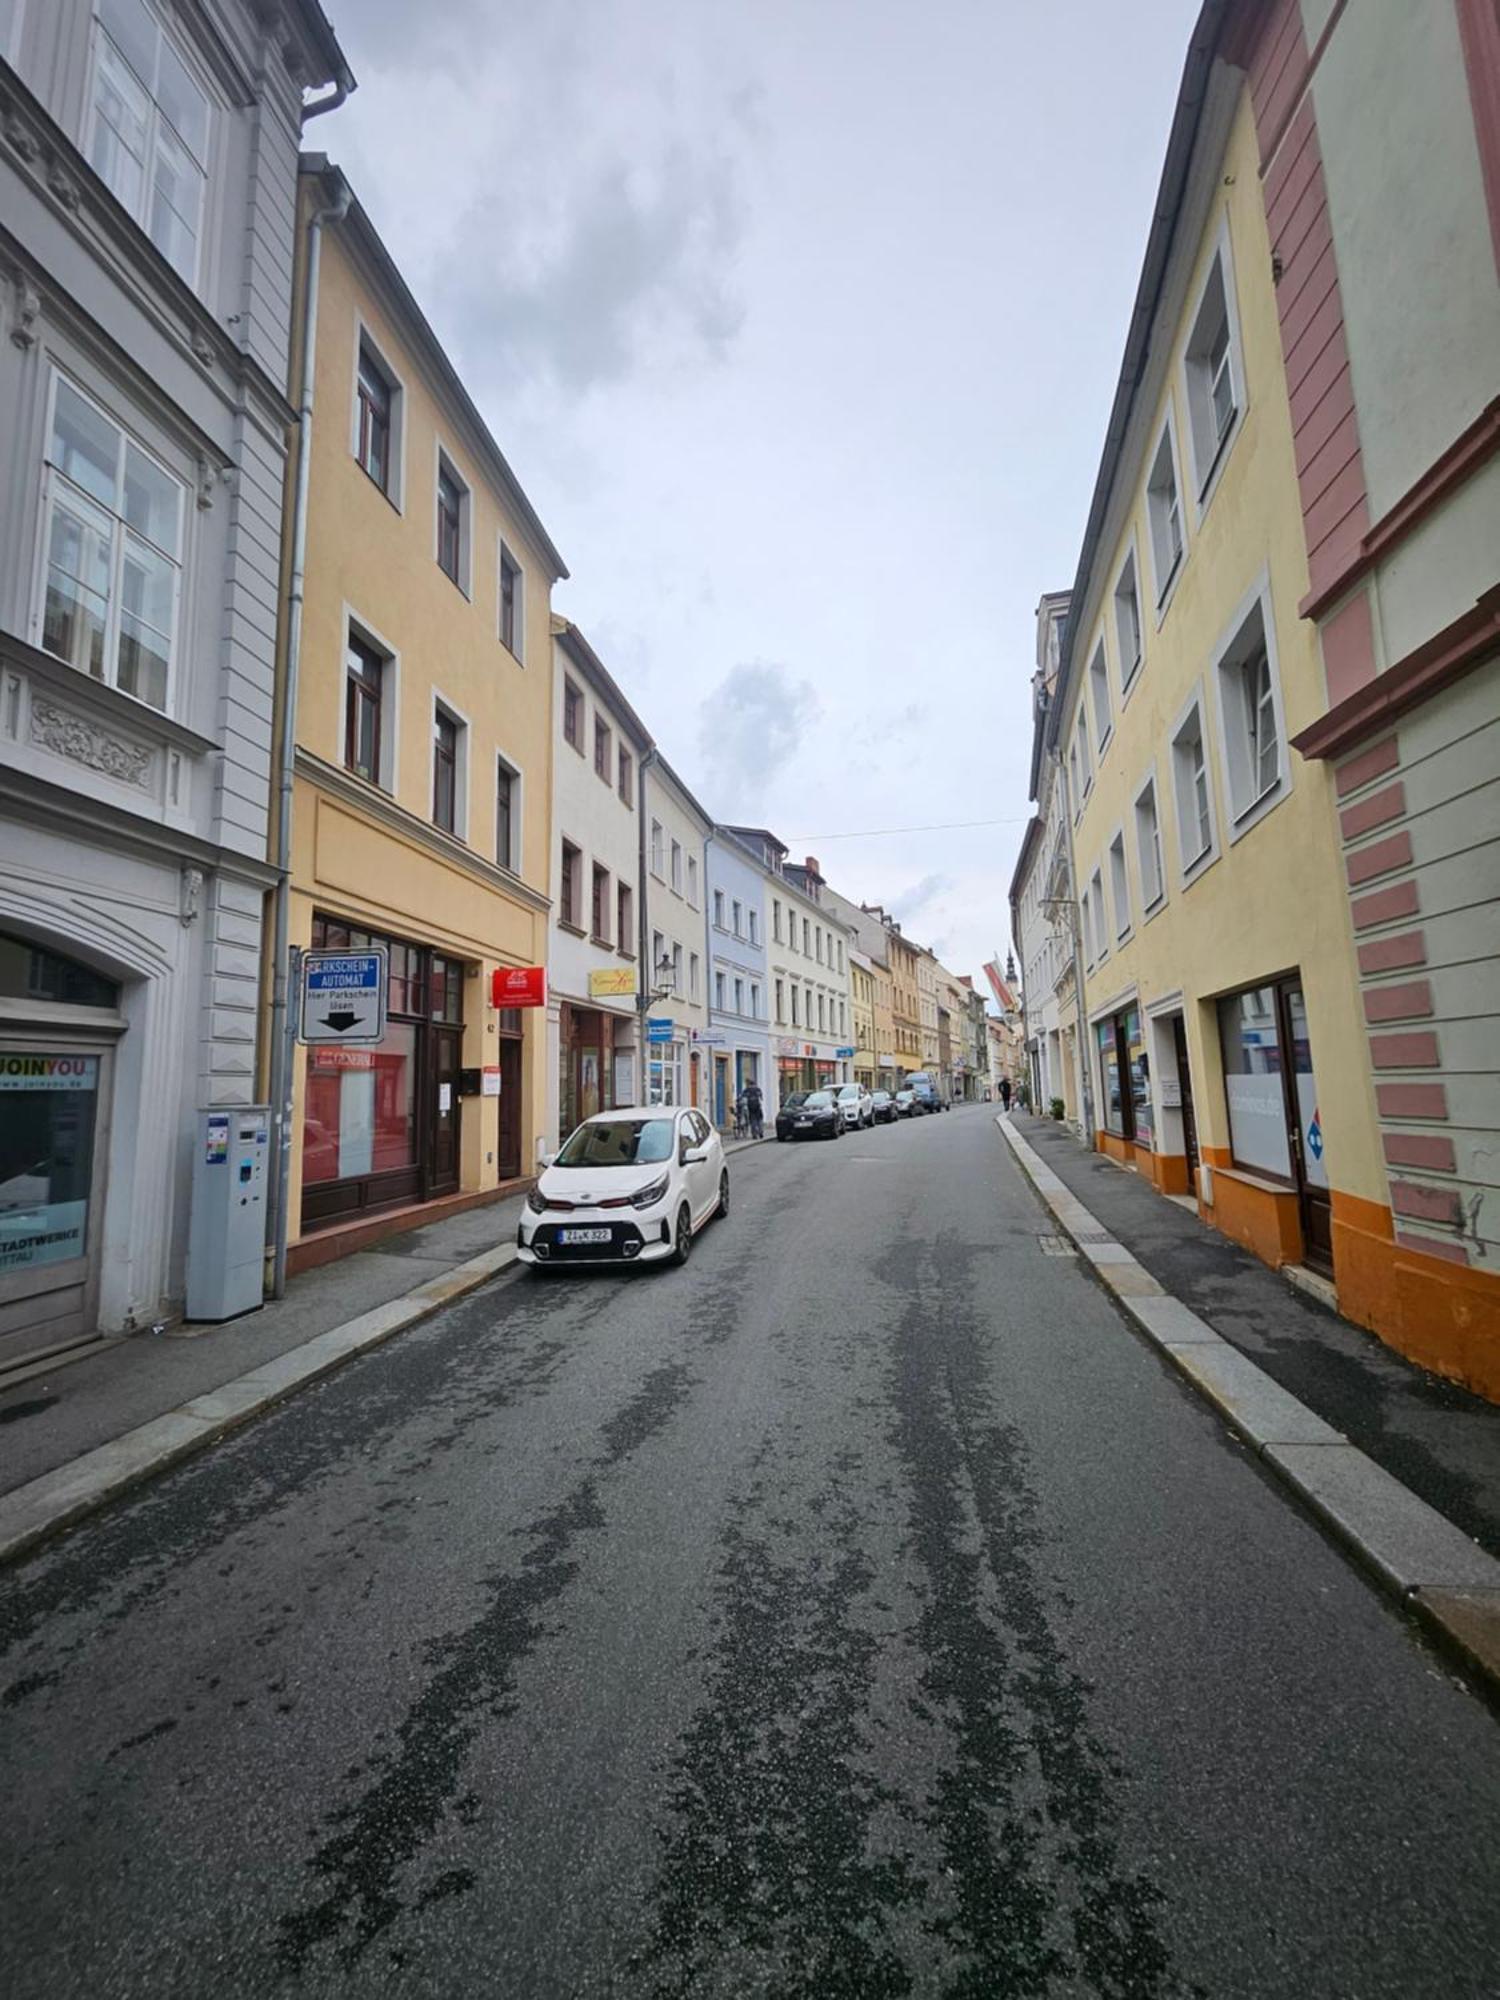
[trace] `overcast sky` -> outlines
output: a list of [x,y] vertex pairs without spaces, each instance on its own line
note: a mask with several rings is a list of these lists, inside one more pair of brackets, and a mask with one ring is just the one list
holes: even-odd
[[[1026,815],[1034,607],[1041,592],[1071,584],[1196,0],[728,0],[329,0],[359,91],[306,135],[343,165],[571,568],[554,606],[582,626],[686,781],[716,818],[768,824],[851,898],[883,902],[960,973],[1008,942],[1006,890]],[[877,834],[871,830],[994,820],[970,831]]]

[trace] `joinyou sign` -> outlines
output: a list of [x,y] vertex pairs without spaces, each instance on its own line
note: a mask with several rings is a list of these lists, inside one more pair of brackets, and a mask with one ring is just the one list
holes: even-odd
[[385,1032],[387,977],[387,953],[383,949],[360,953],[305,952],[302,959],[301,1039],[304,1043],[349,1045],[379,1043]]

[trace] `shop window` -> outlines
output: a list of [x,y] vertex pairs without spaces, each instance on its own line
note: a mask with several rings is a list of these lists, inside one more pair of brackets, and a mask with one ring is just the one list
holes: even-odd
[[1130,1008],[1096,1024],[1095,1033],[1099,1065],[1101,1123],[1110,1133],[1149,1147],[1155,1142],[1148,1055],[1138,1008]]
[[119,986],[85,965],[22,939],[0,932],[0,998],[28,1001],[49,1001],[72,1005],[116,1009],[119,1002]]
[[168,708],[176,650],[183,536],[183,486],[65,378],[54,374],[52,417],[43,486],[44,564],[36,634],[42,650],[159,711]]
[[27,1273],[76,1263],[88,1254],[95,1128],[100,1088],[100,1058],[96,1055],[38,1047],[0,1053],[0,1271],[23,1280]]
[[461,962],[432,954],[428,989],[429,1013],[431,1020],[456,1025],[462,1021],[462,993],[463,967]]
[[1218,1004],[1219,1035],[1233,1158],[1237,1165],[1290,1180],[1292,1173],[1275,989],[1267,985],[1223,999]]

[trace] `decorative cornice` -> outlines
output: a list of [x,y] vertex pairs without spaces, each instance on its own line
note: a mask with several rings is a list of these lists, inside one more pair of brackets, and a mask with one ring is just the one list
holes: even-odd
[[508,870],[486,860],[466,844],[408,811],[384,792],[299,746],[295,755],[295,773],[327,795],[412,842],[428,849],[449,865],[469,874],[513,901],[545,914],[551,911],[553,901]]
[[1335,758],[1354,748],[1376,728],[1386,726],[1500,651],[1500,584],[1483,594],[1475,606],[1401,661],[1366,684],[1290,740],[1303,757],[1311,760]]
[[1305,595],[1298,608],[1301,617],[1321,620],[1367,573],[1396,549],[1437,506],[1471,478],[1500,450],[1500,400],[1497,396],[1390,509],[1364,532],[1353,554],[1324,586]]
[[219,747],[212,739],[90,677],[0,628],[0,660],[22,669],[31,680],[48,688],[72,709],[90,712],[102,727],[159,741],[198,759],[214,755]]

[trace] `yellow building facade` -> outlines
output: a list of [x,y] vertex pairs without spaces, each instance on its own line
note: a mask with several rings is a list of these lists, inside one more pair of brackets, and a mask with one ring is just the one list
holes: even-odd
[[849,954],[849,965],[854,1053],[853,1078],[872,1090],[877,1086],[878,1072],[875,1026],[875,978],[872,964],[852,947]]
[[[346,209],[321,221],[317,271],[304,605],[295,669],[295,752],[290,933],[296,947],[388,951],[388,1028],[376,1048],[299,1047],[294,1064],[289,1220],[292,1268],[326,1259],[392,1226],[481,1199],[534,1171],[546,1111],[545,1008],[502,1004],[533,992],[502,993],[493,976],[546,967],[551,847],[552,585],[565,568],[357,200]],[[339,170],[317,161],[301,176],[297,323],[304,323],[313,214],[349,197]]]
[[1384,1186],[1372,1094],[1351,980],[1353,941],[1341,861],[1329,838],[1331,780],[1325,766],[1303,761],[1290,742],[1324,707],[1317,632],[1297,610],[1309,586],[1291,418],[1253,117],[1241,72],[1218,65],[1211,77],[1160,278],[1160,295],[1143,351],[1123,369],[1124,430],[1106,452],[1072,603],[1067,655],[1049,732],[1066,781],[1085,972],[1083,1055],[1099,1145],[1170,1192],[1195,1191],[1203,1217],[1274,1265],[1305,1264],[1332,1277],[1344,1298]]

